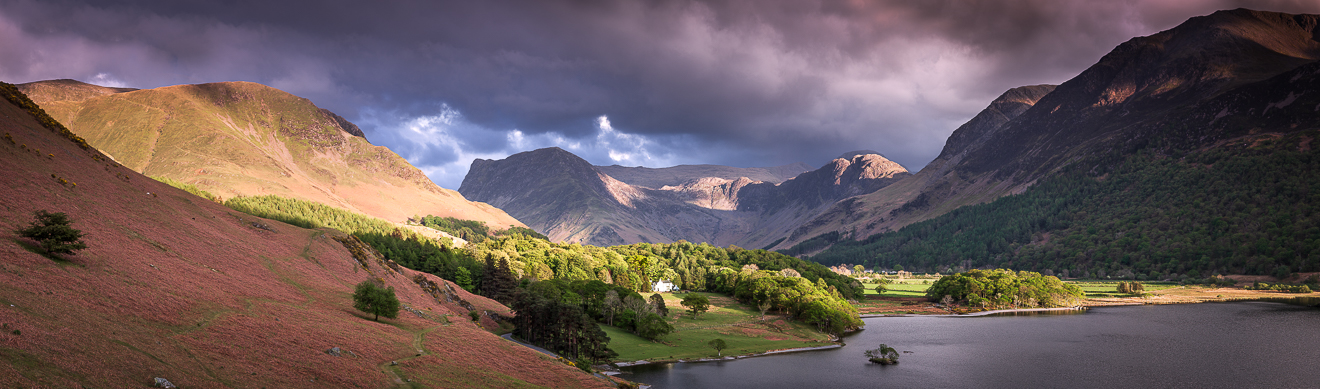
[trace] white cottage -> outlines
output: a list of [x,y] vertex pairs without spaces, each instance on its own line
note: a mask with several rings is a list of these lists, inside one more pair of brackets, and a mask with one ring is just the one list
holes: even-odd
[[675,290],[675,285],[667,280],[659,280],[654,282],[652,286],[652,292],[671,292]]

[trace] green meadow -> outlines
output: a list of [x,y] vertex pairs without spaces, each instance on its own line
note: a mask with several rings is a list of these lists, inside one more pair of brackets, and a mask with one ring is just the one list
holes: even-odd
[[821,346],[831,344],[827,336],[806,325],[785,320],[783,316],[771,311],[763,318],[758,310],[739,303],[727,296],[713,293],[700,293],[710,298],[711,306],[709,310],[695,318],[679,303],[685,294],[662,293],[670,313],[668,322],[676,328],[674,332],[662,338],[660,342],[653,342],[613,326],[600,325],[610,338],[609,347],[619,354],[617,361],[696,359],[717,357],[717,351],[707,344],[714,339],[723,339],[728,347],[721,352],[723,356],[739,355],[784,349]]

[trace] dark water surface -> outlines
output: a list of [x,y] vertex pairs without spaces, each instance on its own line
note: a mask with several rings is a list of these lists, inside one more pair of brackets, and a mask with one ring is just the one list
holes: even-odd
[[[1320,388],[1320,309],[1266,302],[1242,302],[1096,308],[1080,313],[974,317],[886,317],[865,319],[867,329],[845,338],[845,348],[719,362],[646,365],[627,368],[621,377],[661,388],[859,388],[882,387],[909,388],[1118,388],[1141,387],[1166,388]],[[899,366],[882,366],[869,363],[862,352],[883,343],[907,353],[901,354]]]

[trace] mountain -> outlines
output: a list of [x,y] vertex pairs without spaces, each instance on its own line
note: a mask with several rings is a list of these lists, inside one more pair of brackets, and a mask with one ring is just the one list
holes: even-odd
[[[796,233],[793,240],[806,243],[790,251],[803,255],[840,240],[839,246],[812,257],[827,262],[877,260],[912,261],[930,265],[932,258],[957,258],[986,266],[1051,269],[1078,265],[1089,272],[1126,270],[1148,276],[1200,272],[1267,272],[1277,267],[1297,271],[1318,262],[1311,247],[1282,231],[1311,229],[1313,199],[1292,189],[1310,187],[1309,163],[1320,98],[1314,92],[1320,85],[1320,17],[1236,9],[1194,18],[1172,29],[1121,44],[1086,71],[1051,90],[1013,89],[952,135],[938,159],[911,178],[836,206]],[[917,242],[931,250],[894,256],[901,242]],[[1006,115],[997,104],[1020,99],[1014,115]],[[926,234],[900,229],[917,221]],[[1280,202],[1295,207],[1286,213],[1275,212]],[[1232,228],[1205,229],[1233,219]],[[999,227],[999,232],[978,230],[987,223]],[[1125,252],[1130,255],[1113,259],[1105,253]]]
[[779,248],[786,248],[810,238],[827,234],[835,237],[840,231],[859,238],[943,214],[962,206],[983,203],[1013,192],[1014,187],[997,181],[981,180],[953,190],[953,182],[960,182],[965,174],[954,169],[966,156],[968,151],[991,139],[1008,123],[1036,104],[1040,99],[1055,89],[1055,85],[1038,85],[1014,88],[1000,95],[984,109],[950,135],[940,155],[917,173],[884,188],[837,204],[794,231]]
[[[987,202],[1008,194],[1022,193],[1038,180],[1080,160],[1141,149],[1154,140],[1176,142],[1179,149],[1191,150],[1244,134],[1227,131],[1215,117],[1265,112],[1267,103],[1246,101],[1225,102],[1223,96],[1313,62],[1320,54],[1315,15],[1294,15],[1238,9],[1193,18],[1175,28],[1149,36],[1134,38],[1116,47],[1096,64],[1042,96],[1036,96],[1045,89],[1010,91],[951,136],[940,156],[911,179],[834,208],[793,235],[781,248],[808,238],[842,230],[858,239],[940,215],[961,206]],[[1013,117],[990,118],[1004,98],[1020,101],[1025,110]],[[1277,103],[1288,99],[1288,94],[1272,97]],[[1207,117],[1196,110],[1215,110]],[[1305,95],[1305,90],[1293,90],[1294,95]],[[1185,123],[1170,118],[1189,118]],[[1025,94],[1015,100],[1011,94]]]
[[628,184],[653,189],[659,189],[665,186],[678,186],[690,181],[711,177],[729,180],[735,180],[739,178],[747,178],[751,180],[777,184],[792,178],[802,173],[812,170],[810,166],[800,163],[764,168],[743,168],[715,165],[681,165],[663,168],[627,167],[616,165],[594,167],[600,172]]
[[[688,167],[642,170],[635,168],[597,167],[561,148],[548,148],[516,154],[502,160],[475,159],[459,190],[464,196],[500,207],[553,240],[605,245],[643,242],[664,243],[683,240],[721,245],[745,245],[749,247],[763,247],[784,236],[795,226],[839,199],[875,190],[908,175],[903,167],[876,154],[857,155],[851,159],[836,159],[826,166],[779,183],[757,181],[746,177],[710,176],[693,178],[692,172],[726,174],[745,170],[723,167]],[[657,188],[630,184],[610,175],[607,171],[623,172],[635,182],[648,182],[652,187],[682,177],[688,180],[675,185],[667,184]],[[798,169],[804,165],[789,165],[765,170]]]
[[422,172],[385,147],[370,145],[359,128],[332,112],[317,107],[308,100],[260,84],[241,82],[182,85],[143,90],[101,87],[70,80],[57,80],[21,84],[19,88],[38,97],[34,99],[45,111],[96,147],[136,172],[191,184],[221,197],[276,195],[323,203],[398,223],[414,215],[433,215],[483,221],[496,228],[523,225],[497,208],[465,200],[459,193],[436,186]]
[[[413,384],[428,387],[610,387],[614,385],[490,333],[467,316],[470,309],[507,314],[507,308],[431,275],[400,268],[382,259],[351,237],[330,229],[309,230],[243,214],[156,181],[110,159],[27,102],[9,84],[0,84],[0,169],[6,180],[0,188],[0,258],[0,330],[0,381],[14,387],[144,387],[160,376],[181,387],[389,387]],[[37,243],[12,232],[27,226],[36,210],[67,213],[88,247],[74,255],[41,255]],[[354,284],[371,279],[393,288],[405,308],[397,318],[376,320],[351,308]],[[338,346],[339,356],[328,353]]]

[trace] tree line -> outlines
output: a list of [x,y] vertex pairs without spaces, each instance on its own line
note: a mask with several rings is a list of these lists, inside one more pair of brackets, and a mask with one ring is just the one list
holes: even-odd
[[931,285],[926,294],[931,301],[956,302],[978,307],[993,308],[1002,308],[1067,307],[1076,306],[1086,294],[1076,285],[1067,284],[1052,276],[1044,276],[1039,273],[1023,271],[1015,272],[1003,269],[987,270],[974,269],[963,273],[959,273],[943,277]]

